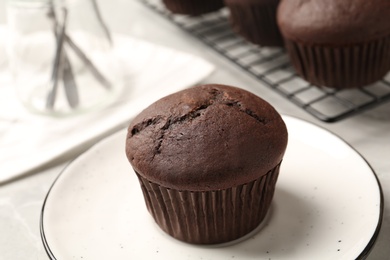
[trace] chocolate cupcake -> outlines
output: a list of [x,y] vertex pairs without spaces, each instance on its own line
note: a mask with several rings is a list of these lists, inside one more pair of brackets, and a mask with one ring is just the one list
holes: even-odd
[[234,31],[244,37],[248,41],[261,46],[283,46],[283,40],[276,22],[276,13],[279,2],[279,0],[225,0],[225,5],[230,9],[230,21]]
[[299,75],[314,85],[341,89],[348,88],[359,88],[381,79],[390,69],[390,2],[386,0],[326,0],[285,0],[280,3],[277,16],[279,27],[285,39],[285,43],[292,63]]
[[227,242],[243,236],[256,228],[262,221],[270,206],[284,153],[287,145],[287,130],[282,118],[270,104],[253,94],[238,88],[221,85],[203,85],[184,90],[163,98],[143,110],[129,125],[126,143],[126,155],[139,179],[147,208],[156,222],[165,232],[182,241],[199,244],[211,244]]
[[220,9],[225,6],[224,5],[223,0],[163,0],[163,2],[167,9],[171,11],[172,13],[177,14],[182,14],[187,15],[196,16],[216,11]]

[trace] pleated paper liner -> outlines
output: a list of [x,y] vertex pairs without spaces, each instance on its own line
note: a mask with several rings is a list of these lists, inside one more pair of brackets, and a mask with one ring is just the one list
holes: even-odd
[[208,0],[204,1],[194,0],[163,0],[163,2],[168,10],[169,10],[173,13],[178,14],[182,14],[195,16],[204,14],[216,11],[220,9],[225,6],[224,5],[223,0]]
[[339,89],[354,88],[360,88],[375,82],[383,78],[390,69],[390,36],[388,36],[377,40],[358,44],[345,45],[340,47],[334,46],[304,44],[290,40],[284,41],[293,66],[299,75],[312,84],[318,86],[322,86]]
[[276,17],[277,3],[273,4],[257,4],[250,5],[231,3],[227,0],[226,3],[230,10],[230,22],[234,31],[245,38],[248,41],[261,46],[283,46],[283,40],[276,21]]
[[257,227],[263,220],[270,206],[274,193],[280,167],[280,164],[265,175],[258,179],[246,184],[222,190],[200,192],[192,191],[180,191],[166,188],[150,182],[137,173],[140,182],[147,208],[160,228],[173,237],[182,241],[195,244],[216,244],[223,243],[235,240],[249,233]]

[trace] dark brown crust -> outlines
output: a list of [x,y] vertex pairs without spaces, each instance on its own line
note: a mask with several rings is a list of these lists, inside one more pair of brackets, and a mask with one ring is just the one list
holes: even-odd
[[386,0],[329,0],[325,1],[321,0],[285,0],[280,3],[277,16],[279,27],[283,36],[287,39],[302,43],[311,44],[325,44],[329,45],[338,44],[348,44],[375,40],[390,35],[390,1]]
[[129,126],[126,144],[126,154],[134,169],[143,177],[159,185],[177,190],[206,191],[224,189],[250,182],[264,175],[271,169],[281,162],[287,143],[287,132],[286,127],[282,119],[275,109],[264,100],[242,89],[219,85],[205,85],[184,90],[168,96],[156,102],[147,108],[136,117]]
[[182,14],[194,16],[200,15],[216,11],[220,9],[225,6],[224,5],[223,0],[207,0],[203,1],[197,0],[163,0],[163,2],[167,9],[176,14]]
[[280,0],[266,1],[238,1],[226,0],[225,3],[230,11],[230,21],[235,32],[241,35],[250,42],[263,46],[283,46],[283,40],[276,21],[276,10]]

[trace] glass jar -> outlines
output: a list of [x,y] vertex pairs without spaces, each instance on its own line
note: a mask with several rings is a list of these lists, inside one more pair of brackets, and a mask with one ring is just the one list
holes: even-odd
[[64,116],[77,114],[100,108],[114,101],[119,95],[123,86],[123,75],[119,63],[119,58],[114,53],[114,48],[112,36],[103,18],[96,0],[9,0],[7,7],[7,19],[9,35],[8,48],[10,67],[14,81],[14,86],[21,101],[30,111],[53,116]]

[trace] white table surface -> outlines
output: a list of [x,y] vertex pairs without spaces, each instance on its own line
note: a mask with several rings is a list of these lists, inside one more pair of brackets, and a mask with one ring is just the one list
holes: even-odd
[[[163,18],[157,15],[134,0],[101,0],[102,9],[112,31],[132,35],[149,41],[194,54],[204,58],[213,63],[217,69],[212,75],[205,79],[202,83],[219,83],[239,86],[247,89],[257,94],[272,103],[280,113],[295,116],[314,123],[338,135],[356,149],[370,164],[379,178],[382,186],[385,200],[383,224],[378,239],[368,259],[373,260],[390,259],[390,166],[390,102],[353,117],[331,124],[321,122],[259,82],[220,56],[208,47],[190,36]],[[0,186],[0,259],[48,259],[40,238],[39,227],[39,220],[43,201],[52,183],[66,164],[89,147],[86,146],[46,165],[32,172],[26,177],[5,184]],[[5,0],[0,2],[0,23],[5,23]]]

